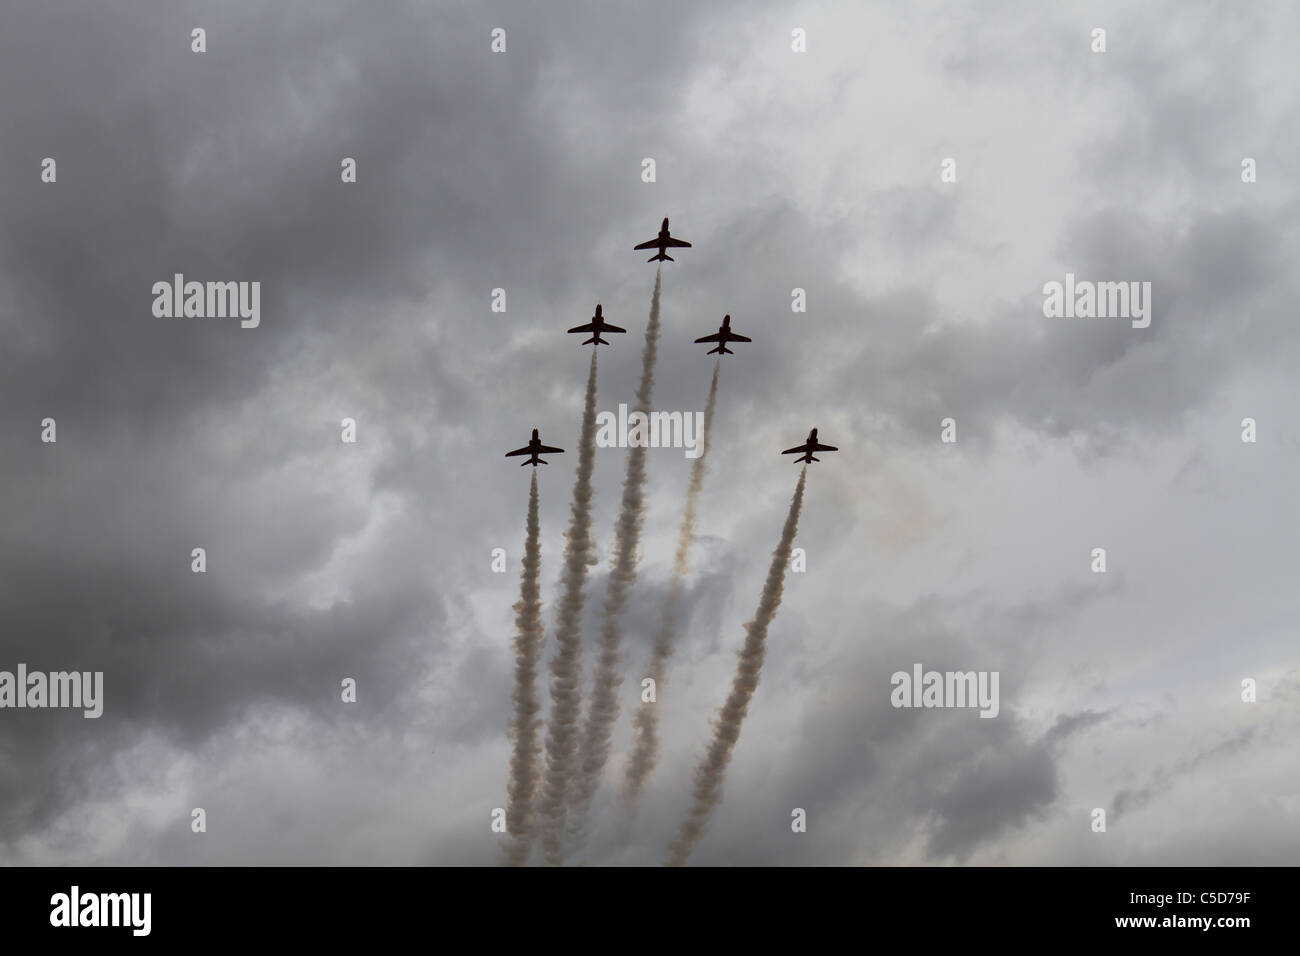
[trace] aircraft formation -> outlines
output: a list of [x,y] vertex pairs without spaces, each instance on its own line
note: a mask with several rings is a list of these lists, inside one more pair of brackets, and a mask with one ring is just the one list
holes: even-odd
[[[626,333],[626,329],[614,325],[604,320],[602,306],[598,303],[591,321],[567,330],[568,334],[591,334],[581,345],[611,344],[601,333]],[[669,219],[665,217],[657,237],[634,246],[634,250],[657,249],[657,254],[646,261],[676,261],[666,253],[668,248],[690,248],[692,243],[670,236]],[[726,314],[717,332],[694,339],[695,343],[716,344],[707,354],[736,354],[726,346],[729,342],[750,343],[752,339],[733,331],[731,327],[731,315]],[[808,463],[821,461],[812,452],[838,451],[837,447],[820,443],[817,438],[818,429],[813,427],[804,444],[783,451],[781,454],[799,454],[793,461]],[[563,453],[561,449],[541,444],[536,427],[527,446],[506,453],[506,457],[525,455],[531,456],[521,465],[549,464],[538,455]]]

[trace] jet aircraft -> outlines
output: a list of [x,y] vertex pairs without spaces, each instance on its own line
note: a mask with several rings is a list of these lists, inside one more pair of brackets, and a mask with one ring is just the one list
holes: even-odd
[[704,336],[696,339],[695,343],[717,343],[717,347],[710,350],[707,354],[736,354],[725,346],[729,342],[753,342],[750,338],[740,335],[732,331],[730,325],[731,316],[726,314],[717,333]]
[[795,458],[794,462],[816,462],[821,460],[811,453],[818,451],[839,451],[836,447],[818,443],[818,428],[812,428],[805,444],[782,451],[782,454],[792,454],[801,453],[800,457]]
[[526,446],[506,453],[505,457],[524,455],[530,455],[529,459],[521,463],[521,466],[543,464],[549,464],[540,458],[540,454],[554,454],[563,453],[563,449],[551,446],[544,445],[540,442],[538,428],[533,428],[531,440]]
[[603,318],[601,305],[597,303],[595,312],[591,322],[569,329],[567,333],[593,333],[591,337],[580,344],[611,344],[600,336],[602,332],[615,333],[625,333],[626,330],[608,323]]
[[671,237],[669,233],[669,219],[664,217],[658,237],[636,245],[633,250],[641,250],[658,249],[657,254],[646,261],[651,262],[658,260],[676,261],[666,253],[667,248],[691,247],[691,243]]

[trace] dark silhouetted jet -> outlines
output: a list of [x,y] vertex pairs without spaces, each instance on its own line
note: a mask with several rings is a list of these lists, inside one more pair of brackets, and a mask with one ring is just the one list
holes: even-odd
[[581,344],[611,344],[600,336],[602,332],[615,333],[625,333],[626,330],[608,323],[602,318],[602,306],[597,303],[595,312],[591,322],[568,330],[568,334],[579,333],[593,333],[592,337],[582,342]]
[[821,444],[817,440],[818,428],[812,428],[805,444],[782,451],[782,454],[789,454],[802,453],[800,457],[794,458],[794,462],[814,462],[821,461],[811,453],[818,451],[838,451],[837,447]]
[[540,442],[538,428],[533,428],[532,436],[527,446],[506,453],[505,457],[524,455],[530,455],[529,459],[521,463],[521,466],[543,464],[549,464],[540,458],[539,454],[554,454],[563,453],[563,449],[545,445]]
[[668,247],[691,247],[691,243],[671,237],[669,233],[669,218],[664,218],[657,238],[635,245],[634,250],[658,249],[657,254],[646,261],[652,262],[658,260],[676,261],[665,253]]
[[725,346],[729,342],[752,342],[752,339],[733,332],[730,327],[730,315],[726,314],[717,333],[697,338],[695,343],[717,343],[717,347],[711,350],[706,354],[736,354]]

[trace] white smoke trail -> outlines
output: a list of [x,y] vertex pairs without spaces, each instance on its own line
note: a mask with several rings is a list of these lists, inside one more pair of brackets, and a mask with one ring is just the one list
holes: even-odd
[[546,768],[539,804],[542,847],[548,862],[555,864],[562,862],[567,797],[576,763],[581,705],[580,679],[581,620],[585,599],[584,589],[592,546],[590,532],[591,518],[592,478],[595,460],[597,355],[593,348],[578,449],[578,464],[566,543],[561,595],[556,624],[556,651],[550,662],[551,709],[546,740]]
[[[721,361],[719,357],[714,369],[704,415],[704,433],[703,452],[692,464],[669,589],[662,608],[660,624],[653,643],[645,674],[656,681],[656,695],[662,690],[664,674],[674,649],[677,634],[679,605],[689,567],[689,553],[694,537],[698,501],[706,473]],[[642,704],[634,715],[634,742],[624,781],[623,797],[629,813],[635,811],[646,780],[655,767],[659,753],[658,728],[658,703]]]
[[779,543],[773,557],[754,619],[745,625],[746,634],[731,692],[718,714],[714,738],[695,774],[691,808],[669,850],[668,866],[684,865],[694,847],[704,832],[708,817],[721,798],[723,780],[752,696],[758,685],[765,652],[767,630],[781,602],[784,578],[797,528],[805,485],[807,469],[806,464],[801,471]]
[[[643,488],[646,474],[646,447],[629,447],[620,510],[616,525],[612,568],[608,579],[603,621],[597,647],[598,654],[591,698],[583,733],[577,775],[569,806],[568,827],[574,846],[581,845],[584,820],[600,781],[609,754],[612,729],[619,713],[618,691],[621,683],[620,662],[622,635],[621,618],[636,578],[638,545],[644,520]],[[643,352],[641,380],[636,395],[636,409],[647,414],[651,411],[660,320],[661,267],[657,270]]]
[[506,846],[506,862],[513,866],[523,865],[530,853],[535,834],[533,802],[539,778],[540,758],[540,702],[536,686],[536,677],[544,640],[540,594],[541,555],[537,469],[533,467],[528,508],[520,597],[514,608],[516,613],[514,714],[511,731],[514,743],[508,788],[507,827],[512,839]]

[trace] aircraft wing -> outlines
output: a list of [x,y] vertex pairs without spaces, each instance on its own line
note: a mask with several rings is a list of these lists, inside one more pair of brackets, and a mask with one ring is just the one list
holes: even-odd
[[751,338],[740,335],[733,332],[729,335],[730,340],[738,342],[752,342]]
[[813,450],[809,443],[804,443],[803,445],[794,447],[780,452],[783,454],[800,453]]
[[831,446],[819,443],[816,443],[812,445],[810,450],[815,451],[835,451],[840,450],[835,446]]
[[538,454],[558,454],[563,452],[563,449],[551,446],[540,445],[537,449]]
[[697,343],[721,342],[721,333],[715,333],[701,337],[694,340]]
[[531,450],[529,447],[526,447],[505,453],[505,457],[507,457],[530,454]]
[[567,333],[578,333],[595,331],[597,327],[594,323],[588,323],[569,329]]
[[655,238],[634,246],[634,251],[638,250],[657,249],[659,244],[657,237]]
[[608,323],[604,323],[601,327],[602,331],[617,333],[625,333],[627,330]]
[[[667,245],[671,247],[691,247],[691,243],[671,237],[667,241]],[[645,247],[650,249],[650,246]]]

